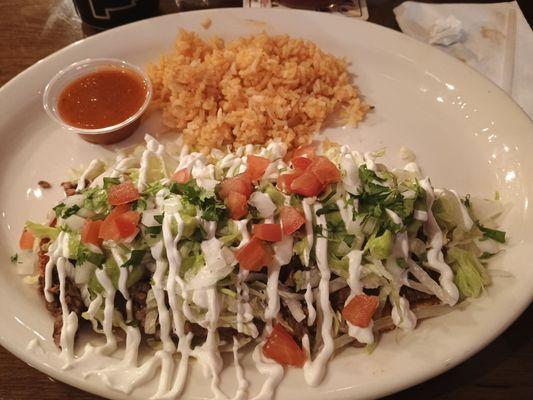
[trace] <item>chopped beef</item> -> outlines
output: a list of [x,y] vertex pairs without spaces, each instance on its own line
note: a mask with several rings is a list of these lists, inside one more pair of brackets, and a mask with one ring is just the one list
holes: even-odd
[[53,186],[48,182],[43,180],[39,180],[41,181],[38,181],[38,185],[40,188],[47,189],[51,188]]
[[150,283],[147,279],[145,280],[141,280],[137,282],[129,288],[129,291],[132,302],[133,315],[136,321],[138,321],[141,330],[143,333],[145,328],[146,308],[146,302],[147,294],[151,287]]
[[304,335],[309,333],[307,323],[306,325],[306,320],[299,322],[296,321],[287,307],[283,306],[279,310],[284,321],[289,327],[294,338],[301,342]]
[[344,307],[346,301],[349,296],[351,291],[349,287],[347,286],[335,292],[330,294],[330,303],[334,311],[341,311]]
[[69,181],[65,182],[62,182],[61,185],[63,188],[66,196],[71,196],[75,194],[76,192],[77,184],[73,182],[67,182]]
[[405,297],[409,301],[411,308],[415,308],[420,305],[425,305],[438,304],[439,300],[436,296],[415,290],[406,286],[402,286],[400,291],[400,295]]
[[[62,326],[62,309],[59,297],[59,281],[56,270],[54,271],[52,283],[51,287],[49,291],[54,297],[52,302],[45,301],[47,310],[48,310],[54,319],[54,328],[53,335],[55,343],[59,346]],[[67,277],[65,281],[65,301],[69,310],[74,312],[80,317],[84,308],[84,304],[78,287]],[[38,254],[39,288],[40,294],[44,296],[45,276],[45,271],[46,265],[49,259],[43,246],[49,242],[46,238],[40,242],[40,248]]]

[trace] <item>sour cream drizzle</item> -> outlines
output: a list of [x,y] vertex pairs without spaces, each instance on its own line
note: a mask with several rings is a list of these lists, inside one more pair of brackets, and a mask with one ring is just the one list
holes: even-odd
[[[386,268],[394,278],[393,287],[396,297],[389,296],[392,308],[391,313],[391,318],[396,326],[404,330],[411,330],[416,327],[417,319],[416,315],[411,311],[409,301],[405,298],[398,295],[402,286],[408,284],[407,271],[399,267],[396,259],[402,259],[406,261],[409,257],[409,245],[407,232],[403,231],[396,234],[395,240],[392,253],[386,262]],[[394,223],[403,227],[403,221],[393,210],[385,209],[388,215]]]
[[146,186],[148,177],[148,173],[150,166],[150,158],[156,158],[161,164],[164,176],[167,177],[164,158],[163,157],[165,150],[164,146],[157,141],[149,135],[145,135],[146,149],[143,153],[141,159],[140,166],[138,183],[137,188],[140,192],[144,190]]
[[[215,399],[228,399],[220,388],[220,373],[223,367],[217,331],[222,305],[216,282],[193,286],[191,281],[185,281],[180,275],[182,259],[177,247],[183,235],[184,223],[178,209],[166,203],[167,190],[161,190],[156,197],[157,211],[164,212],[162,227],[162,238],[150,248],[156,264],[151,287],[157,305],[160,339],[164,347],[138,366],[138,351],[141,340],[139,328],[125,325],[121,315],[114,307],[116,292],[120,292],[126,301],[126,312],[128,321],[134,320],[132,300],[127,287],[131,267],[120,267],[117,290],[105,269],[95,269],[95,277],[104,290],[91,301],[86,292],[87,318],[97,327],[96,315],[104,304],[102,326],[107,342],[99,347],[87,346],[85,353],[76,361],[74,354],[74,338],[78,325],[77,315],[69,310],[65,298],[67,277],[73,277],[73,267],[68,260],[68,234],[62,231],[51,245],[48,254],[50,258],[45,268],[44,294],[47,301],[55,301],[50,291],[52,287],[53,267],[57,269],[60,288],[59,298],[62,311],[61,356],[65,361],[65,368],[90,358],[93,353],[111,355],[117,348],[117,341],[112,328],[117,325],[126,332],[126,345],[123,359],[117,364],[90,372],[85,375],[99,375],[109,387],[127,393],[152,379],[156,372],[160,370],[158,387],[153,399],[177,399],[182,393],[187,379],[190,357],[197,358],[206,376],[211,378],[211,389]],[[313,305],[315,295],[321,319],[317,339],[323,343],[315,358],[311,359],[309,337],[305,334],[301,342],[308,358],[303,368],[304,378],[309,385],[316,386],[322,381],[334,349],[333,332],[333,314],[329,300],[331,272],[328,263],[327,225],[325,215],[316,216],[322,205],[314,199],[306,198],[302,203],[306,221],[305,228],[307,243],[303,258],[305,267],[309,267],[313,245],[320,278],[317,291],[313,293],[309,269],[305,271],[306,287],[304,298],[307,306],[307,325],[312,326],[318,314]],[[419,183],[426,191],[428,212],[419,211],[415,216],[425,221],[424,228],[431,245],[428,255],[428,266],[440,272],[440,285],[457,302],[458,294],[450,267],[444,263],[442,252],[443,238],[431,210],[435,195],[427,178]],[[292,236],[284,236],[281,241],[273,244],[274,256],[268,271],[266,290],[267,306],[264,311],[265,327],[263,338],[267,337],[280,310],[279,277],[281,267],[291,261],[293,245]],[[252,357],[260,373],[266,375],[266,380],[254,400],[271,399],[284,374],[284,367],[263,356],[264,340],[255,347]],[[214,165],[207,165],[207,158],[201,153],[189,153],[187,146],[183,146],[177,169],[188,168],[201,187],[212,188],[216,183]],[[147,147],[140,158],[138,188],[141,192],[148,184],[151,161],[160,162],[164,177],[168,177],[163,145],[146,134]],[[357,163],[365,162],[368,169],[376,171],[373,153],[365,153],[364,159],[357,152],[349,153],[346,147],[341,154],[341,167],[350,164],[343,179],[344,189],[354,195],[358,184]],[[252,309],[249,302],[248,271],[242,269],[237,276],[237,330],[242,333],[253,321]],[[255,148],[249,144],[217,161],[217,167],[226,170],[226,176],[231,177],[246,170],[247,157]],[[346,304],[363,289],[360,277],[362,268],[362,250],[353,250],[348,254],[350,295]],[[274,142],[261,150],[260,155],[272,161],[265,176],[276,177],[285,166],[282,159],[287,149],[279,142]],[[407,280],[400,272],[395,258],[408,258],[407,233],[399,233],[396,238],[394,253],[386,268],[398,279],[398,290]],[[406,299],[400,296],[398,304],[393,304],[391,317],[396,325],[404,329],[410,329],[417,323]],[[233,337],[233,358],[238,386],[233,400],[245,399],[249,385],[239,361],[239,343],[237,337]],[[348,233],[355,234],[361,229],[353,217],[357,203],[353,204],[342,198],[336,202]],[[203,345],[191,348],[192,332],[186,333],[185,320],[198,324],[207,330],[207,338]],[[139,158],[119,156],[109,175],[116,178],[129,168],[139,164]],[[362,343],[373,343],[372,322],[365,329],[348,324],[350,335]],[[105,166],[98,160],[94,160],[78,180],[78,190],[85,188],[85,180],[92,177]],[[216,222],[203,220],[198,216],[198,222],[204,226],[208,237],[201,246],[215,239]],[[250,239],[246,220],[234,221],[242,235],[240,247],[244,246]],[[119,266],[125,261],[118,248],[111,248],[112,255]],[[385,210],[394,224],[402,224],[401,218],[391,210]],[[315,216],[317,226],[322,228],[323,236],[314,237],[313,224]],[[468,211],[462,210],[465,226],[469,226]],[[420,173],[414,163],[405,169]],[[177,368],[173,357],[177,352],[180,356]],[[177,347],[172,336],[179,338]],[[274,222],[272,217],[264,222]],[[274,215],[265,211],[265,216]],[[197,307],[189,306],[192,301]]]
[[[346,306],[353,298],[355,296],[363,293],[363,288],[360,280],[360,276],[362,268],[362,260],[363,252],[359,250],[353,250],[348,253],[349,269],[349,276],[347,282],[350,288],[350,294],[345,303]],[[348,329],[348,334],[359,342],[368,344],[374,342],[373,327],[373,321],[372,319],[367,327],[361,327],[353,325],[347,321]]]
[[310,272],[305,270],[306,284],[306,290],[304,296],[306,302],[307,312],[307,325],[311,327],[314,323],[316,318],[316,311],[313,305],[314,299],[313,293],[310,276]]
[[310,257],[314,239],[313,228],[313,209],[312,207],[315,200],[314,198],[305,198],[302,202],[305,220],[306,242],[306,248],[304,252],[304,266],[309,267]]
[[424,224],[424,229],[429,241],[431,247],[427,253],[427,266],[433,269],[440,273],[439,282],[442,288],[450,297],[452,301],[447,303],[451,306],[455,305],[459,297],[459,293],[457,288],[453,281],[453,273],[450,267],[444,261],[444,257],[442,252],[443,242],[443,235],[432,212],[432,208],[435,197],[433,189],[427,177],[419,182],[421,187],[425,190],[427,207],[428,219]]
[[62,312],[62,317],[63,325],[60,338],[61,352],[60,357],[65,360],[64,370],[70,367],[74,357],[74,342],[75,336],[78,326],[78,319],[76,313],[72,311],[69,311],[65,298],[66,288],[66,275],[72,276],[73,265],[64,257],[60,257],[57,261],[57,270],[59,279],[60,289],[59,295]]
[[86,170],[82,174],[79,178],[77,184],[77,191],[85,189],[86,185],[86,180],[90,180],[96,177],[100,173],[102,172],[105,167],[105,163],[102,161],[97,159],[93,159],[90,163]]
[[[318,385],[322,380],[326,372],[326,367],[334,349],[334,343],[332,335],[332,327],[333,317],[330,303],[329,302],[329,283],[331,274],[328,263],[327,252],[327,228],[325,216],[323,214],[317,217],[317,225],[322,228],[323,236],[317,238],[316,243],[316,255],[317,265],[321,275],[319,286],[319,293],[318,304],[323,316],[321,326],[321,332],[323,343],[322,347],[316,356],[314,360],[311,360],[309,338],[306,333],[302,340],[303,347],[307,354],[307,360],[303,367],[305,380],[309,385],[314,386]],[[318,201],[315,205],[315,214],[323,207]]]
[[[249,275],[249,271],[244,269],[240,269],[237,276],[236,288],[237,298],[236,296],[237,304],[237,328],[238,332],[244,332],[244,323],[249,322],[253,319],[252,308],[249,302],[249,289],[246,283],[246,281]],[[248,219],[242,220],[233,220],[242,236],[241,242],[237,248],[241,248],[248,243],[250,239],[250,235],[247,229]]]

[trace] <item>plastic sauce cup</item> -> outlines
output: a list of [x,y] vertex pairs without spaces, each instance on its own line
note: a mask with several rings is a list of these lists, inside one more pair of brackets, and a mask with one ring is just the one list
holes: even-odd
[[[149,104],[152,96],[152,86],[149,78],[142,69],[132,64],[122,60],[109,58],[99,58],[97,59],[88,59],[77,62],[60,71],[50,80],[45,89],[43,95],[43,105],[48,115],[63,127],[69,131],[77,133],[85,140],[92,143],[101,144],[109,144],[118,142],[128,137],[136,130],[140,123],[140,118]],[[67,86],[73,82],[87,75],[106,69],[107,68],[125,70],[136,75],[143,81],[145,89],[145,96],[144,101],[138,110],[122,121],[109,126],[92,129],[86,129],[71,125],[63,119],[58,109],[58,102],[62,93]]]

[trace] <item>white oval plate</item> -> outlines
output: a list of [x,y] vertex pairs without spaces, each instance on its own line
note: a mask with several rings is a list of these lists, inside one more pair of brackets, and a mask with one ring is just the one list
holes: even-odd
[[[137,390],[130,396],[111,391],[95,377],[84,379],[80,370],[62,370],[51,339],[52,321],[35,289],[22,283],[9,262],[9,256],[16,251],[18,238],[25,219],[42,220],[50,206],[62,196],[58,185],[66,176],[66,171],[98,156],[103,157],[112,150],[89,144],[61,129],[46,116],[41,104],[41,93],[48,80],[60,69],[76,61],[90,57],[113,57],[144,65],[172,46],[178,27],[194,30],[205,36],[217,34],[227,39],[263,31],[273,34],[285,33],[312,40],[325,50],[350,61],[350,70],[357,75],[356,82],[375,110],[358,129],[330,129],[327,136],[360,150],[373,150],[386,147],[389,161],[399,165],[397,151],[403,144],[415,151],[424,172],[431,176],[434,185],[455,188],[461,192],[491,197],[497,189],[503,200],[513,205],[504,223],[510,239],[508,250],[493,266],[511,272],[513,277],[497,278],[481,297],[463,310],[424,322],[411,334],[395,332],[386,335],[373,355],[350,348],[335,358],[322,385],[316,388],[306,386],[300,370],[289,369],[277,393],[277,399],[348,399],[378,397],[421,382],[454,366],[484,347],[514,321],[531,301],[533,290],[533,217],[528,205],[533,179],[533,124],[517,105],[498,88],[472,70],[437,50],[379,26],[346,18],[302,11],[251,9],[228,9],[174,14],[129,25],[77,42],[41,61],[19,75],[0,90],[0,141],[0,257],[2,264],[0,271],[0,343],[17,356],[50,376],[93,393],[112,398],[147,399],[154,391],[156,382]],[[211,397],[208,386],[198,369],[194,368],[185,398]],[[251,394],[257,393],[263,380],[248,356],[245,360],[246,376],[251,382]],[[223,388],[230,396],[236,386],[232,367],[222,374]],[[152,117],[139,130],[139,134],[157,131],[157,122]],[[41,191],[36,184],[41,178],[54,183],[54,189]],[[212,21],[211,29],[205,31],[200,24],[208,16]],[[30,351],[26,346],[35,337],[40,343]]]

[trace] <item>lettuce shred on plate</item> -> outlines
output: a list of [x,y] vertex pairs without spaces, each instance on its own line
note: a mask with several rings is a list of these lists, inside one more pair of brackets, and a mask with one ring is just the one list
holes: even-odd
[[[111,357],[124,341],[126,349],[116,369],[109,365],[98,372],[107,384],[125,392],[133,387],[112,386],[123,374],[133,373],[146,378],[154,364],[161,365],[158,395],[181,392],[184,383],[173,375],[188,367],[173,354],[179,353],[182,359],[194,358],[204,367],[216,393],[223,363],[220,352],[233,351],[237,366],[239,349],[252,341],[253,359],[260,372],[270,377],[263,388],[266,393],[281,381],[284,366],[302,367],[308,384],[318,385],[335,350],[350,345],[374,349],[382,332],[396,328],[406,331],[415,329],[421,319],[446,314],[467,298],[477,298],[491,282],[486,263],[501,251],[506,238],[496,223],[505,209],[500,201],[458,195],[454,190],[435,188],[412,161],[402,169],[388,169],[374,152],[362,154],[331,143],[302,147],[289,157],[283,143],[274,141],[263,147],[248,145],[228,154],[214,149],[207,156],[173,144],[166,147],[148,135],[145,146],[120,155],[110,165],[96,159],[80,174],[75,190],[52,209],[48,223],[27,222],[26,229],[36,239],[32,250],[38,262],[37,280],[55,321],[54,336],[67,366],[84,359],[74,349],[76,333],[84,322],[106,339],[92,350]],[[139,341],[153,347],[153,356],[142,364],[137,358]],[[238,375],[239,385],[246,392],[246,379]],[[20,252],[19,260],[32,251]]]

